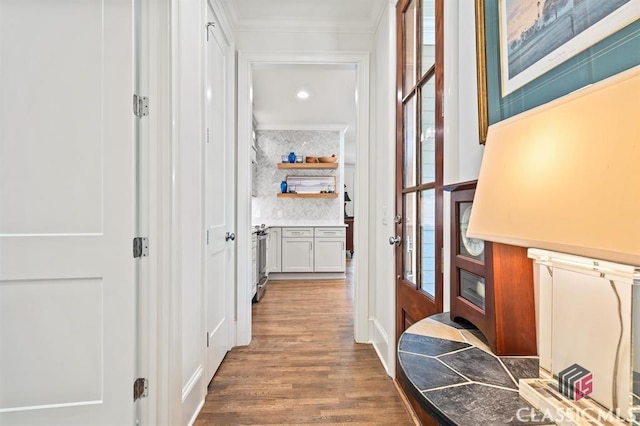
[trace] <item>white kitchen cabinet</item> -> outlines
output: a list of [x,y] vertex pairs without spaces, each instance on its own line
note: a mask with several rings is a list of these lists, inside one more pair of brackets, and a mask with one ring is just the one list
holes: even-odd
[[[294,227],[270,228],[270,238],[273,238],[271,245],[276,246],[276,240],[280,240],[280,246],[269,258],[270,265],[274,265],[275,269],[270,268],[270,272],[296,272],[300,273],[313,272],[345,272],[346,268],[345,243],[346,232],[344,227],[337,227],[324,226],[320,227]],[[273,231],[275,229],[280,230],[280,235]],[[277,269],[279,264],[281,268]]]
[[314,272],[314,260],[313,251],[314,238],[310,237],[282,237],[282,272]]
[[345,227],[316,227],[314,230],[314,272],[344,272],[346,268],[345,241]]
[[331,237],[333,238],[314,238],[314,272],[344,272],[346,267],[345,242],[344,237],[340,238]]
[[276,227],[269,227],[269,235],[267,245],[267,252],[268,256],[267,260],[268,270],[270,272],[282,272],[282,250],[281,246],[282,228]]

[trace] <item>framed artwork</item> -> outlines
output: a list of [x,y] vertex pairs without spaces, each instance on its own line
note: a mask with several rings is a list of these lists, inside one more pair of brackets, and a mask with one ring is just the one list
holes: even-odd
[[548,102],[603,79],[640,64],[640,0],[476,0],[476,36],[480,144],[485,142],[489,125]]

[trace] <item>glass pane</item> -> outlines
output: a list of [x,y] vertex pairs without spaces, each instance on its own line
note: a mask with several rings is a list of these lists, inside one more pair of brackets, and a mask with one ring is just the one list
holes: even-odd
[[484,241],[479,239],[471,238],[467,237],[467,231],[472,209],[472,202],[465,202],[463,203],[459,203],[459,215],[458,219],[459,223],[459,253],[464,256],[484,262]]
[[421,121],[420,138],[422,170],[421,171],[421,183],[429,183],[435,181],[435,146],[436,126],[435,107],[436,103],[435,82],[435,77],[431,77],[424,85],[421,92]]
[[435,191],[434,189],[421,192],[421,221],[420,225],[421,239],[421,289],[435,299],[436,272],[435,271],[436,261],[435,257],[436,253],[435,244]]
[[435,45],[436,23],[436,19],[435,0],[423,0],[422,11],[422,38],[421,61],[421,76],[425,74],[433,65],[435,62]]
[[485,281],[483,277],[471,273],[464,270],[460,270],[460,296],[483,310],[485,309]]
[[404,188],[410,187],[416,185],[417,158],[416,139],[416,98],[414,95],[404,106],[404,161],[403,178]]
[[404,195],[404,233],[403,237],[404,261],[404,279],[412,283],[416,283],[416,248],[415,244],[416,240],[416,214],[416,193],[409,193]]
[[404,14],[404,31],[403,35],[404,39],[404,93],[405,97],[415,84],[416,78],[416,60],[415,56],[416,36],[415,28],[416,20],[416,2],[412,0]]

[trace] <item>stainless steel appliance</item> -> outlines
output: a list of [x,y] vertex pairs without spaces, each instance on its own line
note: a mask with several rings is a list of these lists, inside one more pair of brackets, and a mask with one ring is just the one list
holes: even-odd
[[268,280],[267,257],[267,249],[268,229],[263,223],[260,227],[256,227],[257,231],[257,275],[258,279],[257,290],[255,298],[255,302],[259,302],[265,291]]

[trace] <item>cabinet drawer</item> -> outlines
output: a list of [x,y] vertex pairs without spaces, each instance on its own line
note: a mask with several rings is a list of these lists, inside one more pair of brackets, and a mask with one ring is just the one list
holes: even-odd
[[313,237],[313,228],[295,227],[297,228],[282,228],[282,237],[296,238],[297,237]]
[[341,227],[316,227],[315,230],[315,237],[324,237],[337,238],[345,236],[345,228]]

